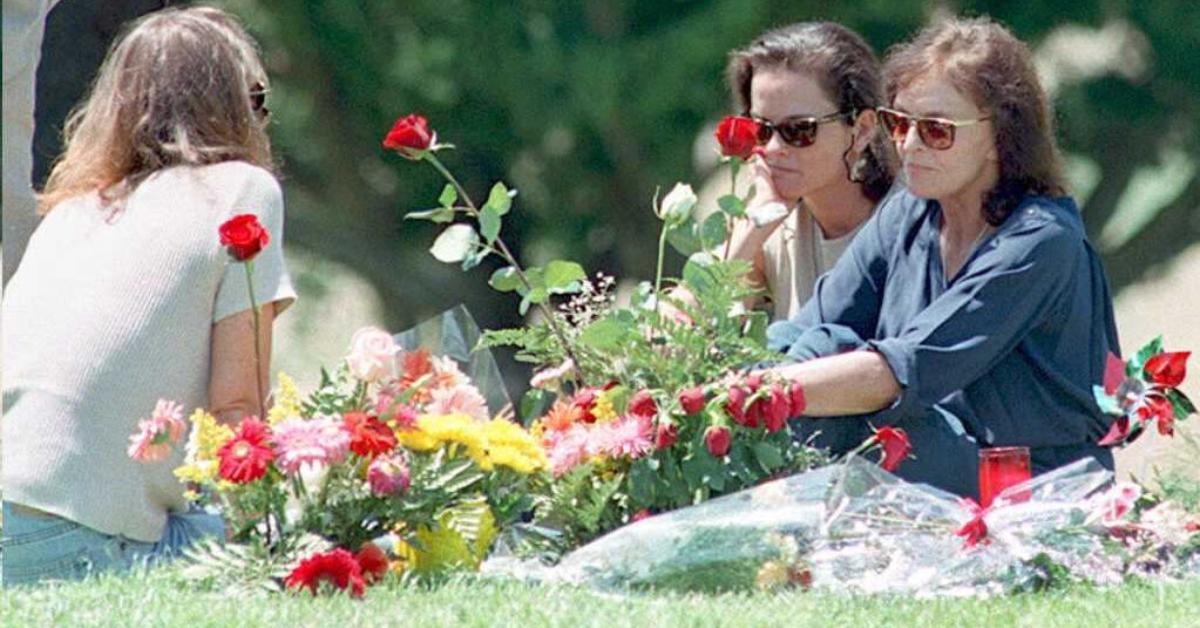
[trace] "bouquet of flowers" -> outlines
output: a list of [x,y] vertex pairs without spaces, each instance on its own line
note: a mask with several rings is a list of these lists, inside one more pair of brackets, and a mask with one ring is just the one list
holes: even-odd
[[[218,510],[227,520],[233,545],[209,544],[192,553],[200,565],[195,574],[231,585],[262,585],[270,588],[345,589],[356,595],[391,571],[424,574],[454,568],[475,569],[488,551],[498,531],[532,508],[529,485],[549,463],[538,439],[509,418],[508,403],[494,416],[484,394],[455,358],[434,352],[439,349],[462,356],[466,342],[479,334],[461,308],[400,335],[400,342],[386,331],[368,327],[355,333],[347,358],[332,371],[323,370],[319,387],[305,398],[286,374],[279,373],[280,386],[267,415],[246,417],[235,426],[225,425],[203,409],[196,409],[185,423],[181,405],[163,399],[132,436],[128,455],[147,464],[163,460],[187,433],[184,461],[174,472],[189,488],[187,496],[198,505]],[[484,351],[463,361],[469,372],[495,384],[500,379],[494,363]],[[391,538],[393,558],[376,542]],[[493,389],[492,399],[507,400],[502,389]]]
[[[522,417],[545,446],[553,479],[537,500],[536,521],[562,532],[562,547],[572,547],[633,519],[695,503],[823,463],[820,453],[793,439],[786,419],[799,415],[806,406],[802,389],[793,383],[739,375],[744,369],[775,357],[765,348],[767,315],[744,307],[757,292],[744,280],[750,264],[728,259],[722,248],[735,217],[768,222],[787,210],[778,204],[752,205],[753,188],[744,197],[732,192],[720,198],[717,210],[701,217],[696,210],[697,198],[690,186],[680,183],[652,207],[662,222],[654,281],[640,283],[628,304],[617,304],[612,277],[590,278],[579,264],[558,259],[537,267],[523,267],[501,238],[504,217],[511,211],[515,190],[496,182],[483,205],[476,204],[437,156],[446,148],[424,118],[414,114],[398,119],[382,144],[408,160],[430,163],[448,181],[435,209],[411,213],[406,217],[447,225],[430,249],[437,259],[471,269],[488,256],[498,256],[505,263],[488,281],[495,290],[517,293],[521,315],[536,307],[540,316],[524,327],[485,332],[481,347],[514,346],[520,359],[536,366],[531,388],[520,404]],[[755,150],[755,121],[732,116],[723,122],[715,135],[732,178]],[[688,257],[679,280],[662,276],[668,241]]]

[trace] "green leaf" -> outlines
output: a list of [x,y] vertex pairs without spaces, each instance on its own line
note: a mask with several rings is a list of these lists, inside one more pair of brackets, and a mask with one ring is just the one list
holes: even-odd
[[768,474],[783,466],[784,460],[778,448],[769,442],[759,442],[754,444],[753,449],[755,456],[759,463]]
[[768,313],[760,311],[752,311],[747,314],[748,320],[745,335],[756,343],[761,347],[766,347],[767,343],[767,329],[770,323]]
[[437,223],[448,223],[453,221],[455,214],[453,209],[445,207],[439,207],[425,211],[411,212],[405,215],[405,220],[425,220]]
[[462,262],[462,271],[468,271],[478,266],[490,253],[489,249],[481,247],[469,254]]
[[440,261],[447,263],[455,263],[464,260],[479,244],[478,234],[471,226],[459,223],[446,228],[437,238],[430,250],[434,257]]
[[587,326],[578,338],[580,343],[601,351],[610,351],[615,350],[623,346],[630,332],[629,327],[614,317],[610,316],[594,322]]
[[507,266],[494,272],[489,280],[489,285],[494,289],[500,292],[510,292],[517,291],[523,288],[523,284],[518,273],[513,266]]
[[578,292],[581,288],[580,282],[586,278],[586,273],[579,263],[557,260],[548,263],[545,269],[545,285],[551,293],[560,294]]
[[522,397],[519,406],[519,416],[523,423],[527,424],[543,415],[553,403],[555,396],[551,391],[535,388],[530,388]]
[[667,242],[681,255],[688,256],[692,255],[702,250],[703,245],[700,239],[699,230],[694,220],[690,218],[676,228],[668,230],[667,235]]
[[1177,389],[1167,389],[1166,395],[1173,405],[1176,420],[1182,420],[1189,416],[1197,411],[1195,406],[1189,398],[1183,393]]
[[731,194],[722,196],[718,200],[718,205],[722,212],[727,215],[734,218],[744,216],[746,212],[745,204],[738,196]]
[[537,286],[526,296],[532,303],[537,304],[545,303],[549,298],[549,292],[545,287]]
[[692,294],[700,294],[706,291],[713,278],[709,267],[716,261],[712,255],[706,252],[700,252],[691,256],[685,264],[682,275],[684,281],[691,289]]
[[482,209],[479,216],[480,230],[482,236],[489,245],[495,242],[499,234],[501,227],[501,215],[497,209],[489,204]]
[[633,463],[630,468],[629,477],[629,496],[632,501],[639,506],[647,506],[655,503],[655,485],[657,481],[657,475],[646,462],[651,459],[643,458]]
[[728,236],[727,223],[727,219],[725,215],[719,212],[715,212],[707,217],[704,221],[701,228],[703,244],[707,247],[712,247],[724,243]]
[[1141,378],[1143,378],[1143,368],[1146,362],[1152,357],[1163,351],[1163,342],[1162,335],[1154,339],[1141,348],[1136,354],[1134,359],[1129,361],[1127,368],[1127,376]]
[[451,184],[447,183],[444,187],[440,195],[438,200],[442,207],[447,208],[452,208],[458,199],[457,189]]
[[493,208],[499,216],[503,216],[511,209],[512,199],[510,192],[502,182],[498,182],[492,187],[487,200],[484,209]]

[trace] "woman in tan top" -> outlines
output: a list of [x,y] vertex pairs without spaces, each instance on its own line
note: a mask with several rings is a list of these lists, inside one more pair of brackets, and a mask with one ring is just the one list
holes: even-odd
[[750,208],[780,202],[790,211],[784,216],[759,225],[749,219],[737,221],[729,243],[730,256],[753,262],[751,280],[765,287],[776,319],[791,319],[811,295],[816,278],[828,271],[891,186],[893,177],[891,150],[878,127],[875,108],[883,104],[879,62],[871,48],[858,35],[840,25],[826,22],[799,23],[767,32],[749,46],[731,53],[727,76],[739,109],[760,123],[760,155],[753,159],[751,170],[756,193]]

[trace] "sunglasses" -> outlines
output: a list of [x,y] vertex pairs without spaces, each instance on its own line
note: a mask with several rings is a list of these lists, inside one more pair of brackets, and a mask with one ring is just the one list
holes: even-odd
[[991,119],[991,115],[971,120],[950,120],[939,118],[913,116],[896,110],[885,108],[877,108],[880,120],[894,142],[898,144],[902,143],[908,135],[911,126],[915,124],[921,142],[931,149],[938,150],[947,150],[953,146],[955,139],[955,132],[957,128],[976,124]]
[[778,133],[782,141],[792,146],[799,147],[806,147],[811,145],[815,142],[819,126],[826,123],[847,118],[849,114],[845,112],[836,112],[820,117],[794,117],[778,123],[774,123],[751,115],[747,113],[745,117],[750,117],[759,125],[756,138],[758,145],[763,146],[767,145],[774,134]]
[[260,120],[264,120],[269,117],[270,111],[266,106],[266,98],[269,91],[262,83],[256,82],[251,87],[249,91],[250,101],[252,111],[258,116]]

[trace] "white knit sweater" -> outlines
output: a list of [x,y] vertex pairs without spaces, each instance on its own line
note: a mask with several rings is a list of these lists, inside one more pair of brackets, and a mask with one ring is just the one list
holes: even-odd
[[270,233],[271,241],[254,261],[254,288],[259,303],[278,301],[277,311],[296,298],[283,257],[283,201],[279,185],[269,172],[239,161],[200,167],[177,167],[157,173],[137,187],[118,212],[103,206],[96,193],[65,200],[47,215],[33,235],[23,261],[5,293],[3,305],[3,499],[63,516],[105,533],[148,542],[160,541],[169,510],[184,509],[183,488],[171,472],[180,461],[179,454],[163,462],[139,463],[128,458],[126,451],[138,420],[149,415],[159,397],[181,402],[187,413],[207,403],[213,322],[250,308],[243,266],[230,258],[219,243],[218,225],[237,213],[255,213]]

